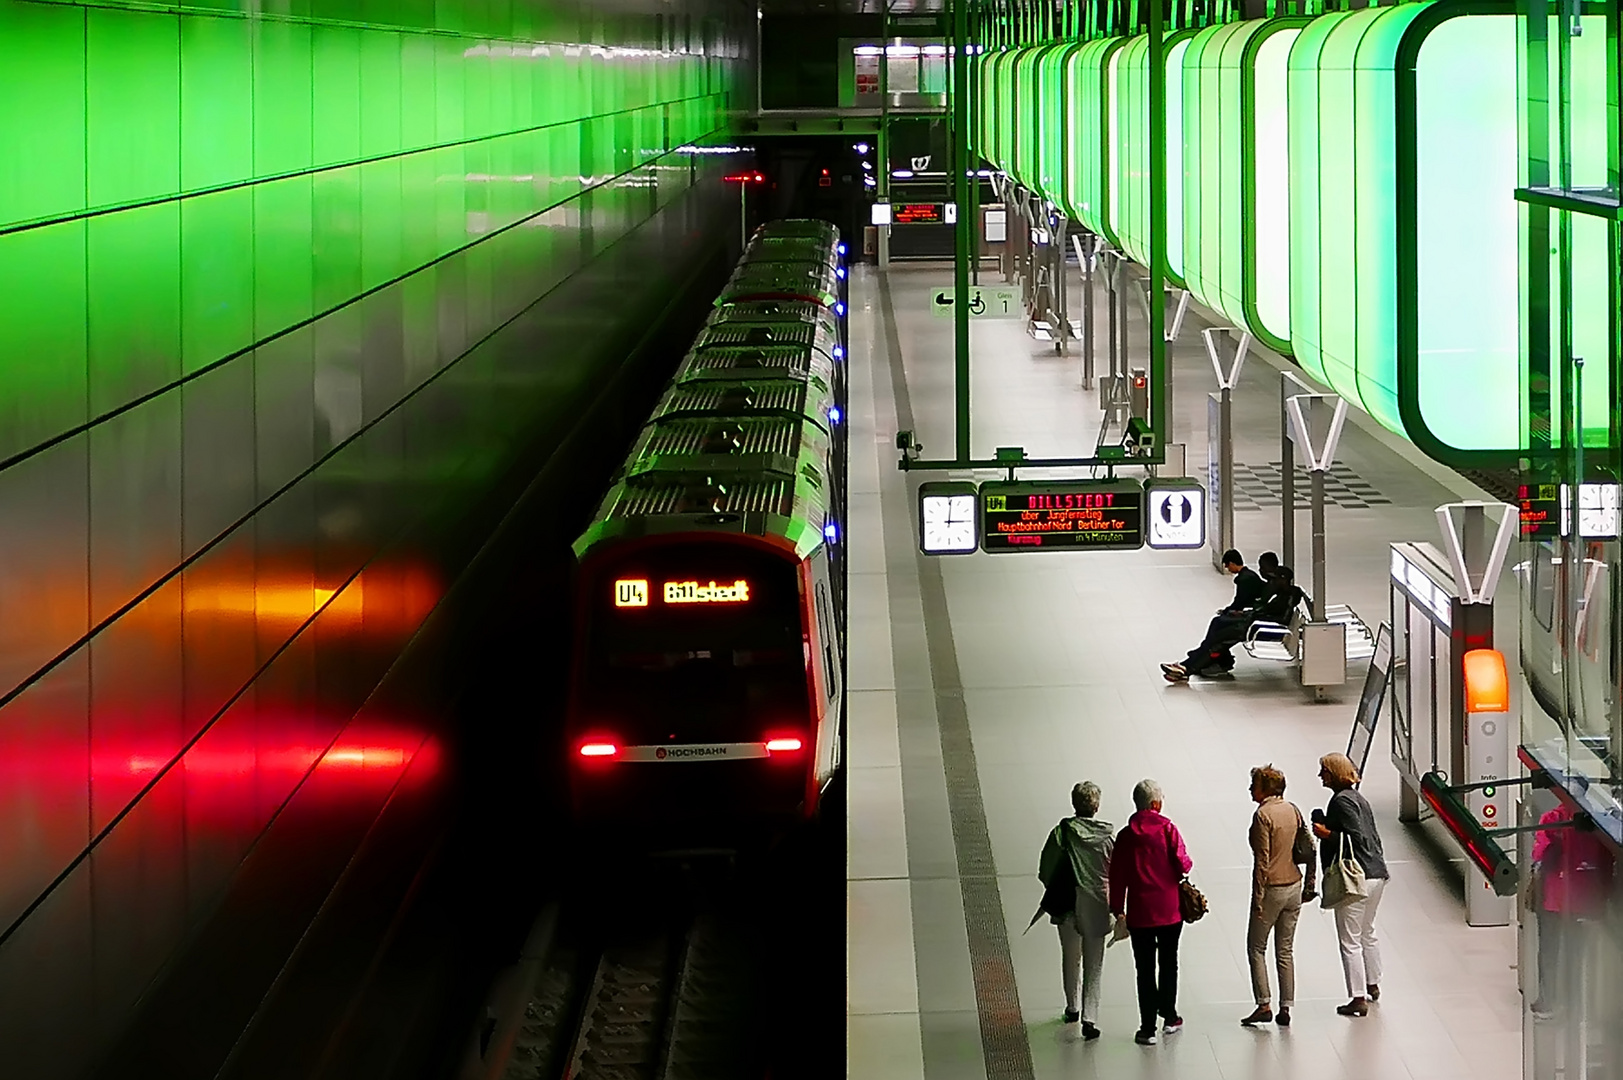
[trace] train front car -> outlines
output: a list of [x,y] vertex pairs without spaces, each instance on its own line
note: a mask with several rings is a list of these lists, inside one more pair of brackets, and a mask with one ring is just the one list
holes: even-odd
[[568,722],[571,794],[577,815],[590,821],[628,817],[684,826],[703,820],[731,823],[811,817],[839,764],[843,698],[844,571],[835,540],[844,502],[835,301],[803,287],[834,282],[836,236],[793,237],[798,254],[786,256],[789,245],[764,245],[770,226],[758,234],[721,302],[664,394],[589,530],[577,542],[577,633]]

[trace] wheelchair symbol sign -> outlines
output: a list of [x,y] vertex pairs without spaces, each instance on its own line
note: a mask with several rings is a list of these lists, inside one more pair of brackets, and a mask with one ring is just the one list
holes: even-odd
[[[1001,287],[977,287],[969,290],[967,308],[971,318],[1021,318],[1024,313],[1018,289]],[[953,289],[932,289],[929,307],[932,313],[944,317],[952,315],[955,302]]]

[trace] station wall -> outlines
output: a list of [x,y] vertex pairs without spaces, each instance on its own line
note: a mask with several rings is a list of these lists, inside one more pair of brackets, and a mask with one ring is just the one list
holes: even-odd
[[717,242],[724,189],[703,159],[679,149],[724,127],[755,18],[723,0],[602,6],[581,0],[446,3],[423,0],[226,0],[173,3],[0,1],[0,330],[0,922],[0,1057],[23,1076],[75,1075],[112,1036],[191,927],[208,912],[269,823],[305,790],[325,786],[333,815],[366,822],[432,741],[411,717],[351,731],[350,721],[477,548],[466,519],[527,441],[574,422],[618,362]]

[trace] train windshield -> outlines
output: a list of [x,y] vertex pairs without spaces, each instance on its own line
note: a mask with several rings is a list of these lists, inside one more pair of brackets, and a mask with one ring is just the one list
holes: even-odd
[[807,707],[806,664],[796,563],[786,558],[737,545],[672,545],[642,552],[599,570],[589,582],[586,664],[578,698],[584,722],[611,725],[623,740],[755,741],[771,728],[802,726]]

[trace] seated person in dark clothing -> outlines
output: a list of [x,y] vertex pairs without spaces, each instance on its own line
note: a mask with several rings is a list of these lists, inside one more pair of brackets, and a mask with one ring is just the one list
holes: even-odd
[[1308,602],[1308,597],[1294,582],[1294,571],[1288,566],[1278,566],[1269,578],[1272,588],[1270,593],[1254,610],[1254,619],[1288,625],[1294,612],[1301,603]]
[[[1245,630],[1255,617],[1254,608],[1271,594],[1271,587],[1258,573],[1246,567],[1239,551],[1231,548],[1223,554],[1224,570],[1236,576],[1234,599],[1212,619],[1201,643],[1189,653],[1183,662],[1161,665],[1165,677],[1172,682],[1184,681],[1191,675],[1232,668],[1234,662],[1229,648],[1243,638]],[[1277,557],[1271,561],[1277,568]]]

